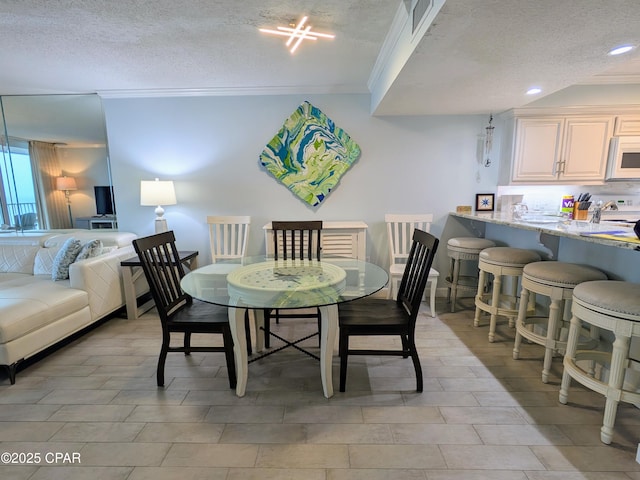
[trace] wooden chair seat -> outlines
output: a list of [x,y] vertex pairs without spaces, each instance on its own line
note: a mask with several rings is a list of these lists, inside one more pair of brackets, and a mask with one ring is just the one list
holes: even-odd
[[391,302],[385,299],[371,298],[365,298],[358,301],[348,302],[340,305],[339,309],[340,315],[340,326],[352,328],[385,325],[393,326],[396,325],[406,325],[406,311],[395,302]]
[[[180,283],[185,274],[183,265],[180,261],[173,230],[155,235],[134,240],[133,245],[138,255],[162,324],[162,344],[157,367],[157,386],[164,386],[164,370],[167,354],[171,352],[181,352],[188,356],[191,352],[224,352],[226,360],[230,388],[235,388],[237,380],[233,350],[233,342],[226,308],[196,300],[181,290]],[[222,334],[223,345],[191,346],[191,335],[195,334]],[[184,333],[183,345],[171,345],[171,333]]]
[[[347,363],[349,355],[387,355],[411,357],[416,375],[416,390],[421,393],[423,389],[422,371],[415,342],[415,325],[421,302],[426,286],[438,243],[438,239],[426,232],[414,229],[411,247],[396,299],[382,299],[369,297],[339,304],[339,345],[340,367],[340,391],[344,392],[346,388]],[[351,336],[400,336],[401,348],[350,348],[349,341]]]

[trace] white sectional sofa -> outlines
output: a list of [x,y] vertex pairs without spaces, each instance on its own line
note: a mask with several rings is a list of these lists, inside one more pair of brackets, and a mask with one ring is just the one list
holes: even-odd
[[[8,370],[11,384],[15,383],[16,367],[24,360],[49,347],[110,314],[125,304],[120,267],[121,261],[135,255],[131,242],[137,236],[131,233],[95,230],[59,230],[22,233],[5,233],[0,235],[0,365]],[[64,243],[70,236],[84,243],[96,239],[102,242],[104,254],[72,263],[69,268],[69,279],[53,281],[51,271],[54,258]]]

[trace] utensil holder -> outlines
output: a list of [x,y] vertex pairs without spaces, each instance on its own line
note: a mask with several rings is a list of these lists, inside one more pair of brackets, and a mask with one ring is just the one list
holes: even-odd
[[573,219],[576,220],[586,220],[588,217],[588,209],[582,209],[582,211],[579,207],[582,202],[574,202],[573,211]]

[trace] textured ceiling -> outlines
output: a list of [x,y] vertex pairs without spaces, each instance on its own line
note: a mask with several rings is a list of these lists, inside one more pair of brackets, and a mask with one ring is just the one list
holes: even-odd
[[[222,94],[289,93],[365,93],[377,59],[400,5],[409,5],[411,0],[191,0],[187,2],[160,0],[99,1],[95,0],[17,0],[0,2],[0,94],[84,93],[123,94],[194,91]],[[640,79],[640,51],[624,58],[609,58],[605,54],[609,47],[626,41],[640,45],[640,6],[638,0],[447,0],[426,35],[417,42],[417,47],[373,111],[375,115],[495,113],[532,101],[522,93],[532,84],[540,85],[548,94],[577,83],[629,83]],[[259,33],[258,27],[273,27],[297,22],[304,13],[315,30],[336,33],[336,39],[304,43],[293,56],[284,47],[285,39]]]
[[461,114],[498,112],[525,105],[535,99],[524,94],[532,86],[539,86],[545,96],[575,84],[594,83],[640,83],[640,49],[620,57],[607,56],[608,49],[618,45],[629,43],[640,46],[640,2],[636,0],[609,0],[605,1],[579,0],[541,0],[535,1],[513,0],[447,0],[378,108],[376,114]]
[[[122,1],[68,0],[53,3],[49,0],[22,0],[0,3],[0,39],[2,64],[14,66],[0,70],[0,93],[69,93],[124,90],[171,89],[233,89],[238,90],[272,89],[276,91],[297,90],[366,91],[366,82],[398,5],[395,0],[302,0],[298,1],[250,0],[192,0],[181,2],[173,0]],[[337,39],[303,43],[294,56],[284,46],[286,39],[259,33],[258,27],[274,28],[297,22],[306,13],[314,30],[335,32]]]

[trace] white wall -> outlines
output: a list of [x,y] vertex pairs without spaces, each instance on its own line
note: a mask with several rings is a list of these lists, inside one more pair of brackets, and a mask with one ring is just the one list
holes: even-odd
[[[153,233],[153,208],[139,206],[139,181],[157,178],[175,181],[178,205],[165,207],[165,215],[171,229],[175,230],[179,248],[200,250],[201,265],[210,262],[205,216],[211,214],[247,214],[253,216],[249,253],[264,253],[263,225],[273,219],[363,220],[369,225],[368,254],[373,262],[386,266],[388,262],[384,213],[433,213],[435,217],[432,233],[440,237],[449,212],[460,204],[474,205],[476,193],[494,192],[497,184],[497,157],[490,168],[480,167],[477,161],[478,142],[489,116],[372,117],[369,113],[369,95],[279,96],[138,98],[105,98],[104,105],[119,227],[142,236]],[[264,146],[280,128],[283,122],[304,99],[310,101],[343,128],[361,147],[362,155],[323,203],[315,208],[308,207],[260,167],[258,157]],[[447,271],[446,249],[443,245],[437,259],[439,270]],[[495,144],[499,146],[499,134],[497,130]]]
[[98,185],[110,185],[110,181],[107,154],[107,150],[104,146],[88,147],[72,146],[68,147],[57,147],[63,174],[74,177],[77,184],[78,190],[70,192],[70,198],[73,218],[96,215],[96,206],[93,186]]

